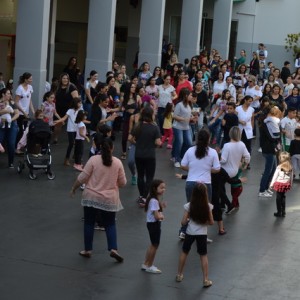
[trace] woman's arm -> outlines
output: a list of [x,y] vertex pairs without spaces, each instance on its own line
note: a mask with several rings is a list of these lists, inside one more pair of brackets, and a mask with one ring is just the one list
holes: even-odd
[[213,225],[214,223],[213,214],[212,216],[212,212],[213,211],[209,210],[209,219],[207,223],[209,225]]
[[14,114],[11,120],[12,121],[14,121],[18,119],[19,117],[19,110],[18,109],[14,109]]
[[85,93],[88,100],[92,105],[94,101],[93,100],[91,96],[90,89],[91,88],[85,88]]
[[30,100],[30,108],[33,115],[35,114],[35,111],[33,105],[32,100]]
[[20,112],[26,117],[28,117],[28,116],[25,112],[21,107],[19,103],[19,102],[21,98],[19,95],[16,95],[15,98],[15,104],[19,111]]
[[184,226],[188,224],[189,220],[189,213],[186,211],[185,211],[182,218],[181,223],[182,226]]
[[161,146],[162,144],[161,138],[157,138],[155,141],[155,145],[157,146]]
[[71,96],[74,98],[78,98],[79,96],[78,92],[79,91],[75,90],[71,92]]

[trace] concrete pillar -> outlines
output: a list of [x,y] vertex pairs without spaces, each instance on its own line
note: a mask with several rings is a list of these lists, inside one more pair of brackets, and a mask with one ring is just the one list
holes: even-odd
[[213,25],[212,42],[211,48],[215,48],[219,51],[223,59],[224,60],[228,58],[229,52],[229,47],[231,27],[232,14],[233,0],[215,0],[214,9]]
[[54,66],[55,46],[55,37],[56,25],[57,5],[57,0],[52,0],[50,15],[51,13],[50,20],[49,40],[48,51],[48,60],[47,64],[48,68],[48,74],[47,79],[51,84],[51,80],[53,76],[54,70]]
[[183,0],[182,5],[181,27],[180,34],[179,59],[180,62],[183,62],[185,58],[190,58],[195,55],[199,55],[200,49],[200,39],[202,19],[203,5],[203,0]]
[[46,69],[49,26],[49,20],[50,4],[51,0],[24,0],[18,2],[17,13],[16,43],[15,56],[14,81],[14,87],[16,88],[20,76],[25,72],[31,73],[33,78],[33,88],[34,92],[32,96],[33,104],[35,108],[40,107],[45,90],[45,84],[47,71]]
[[150,65],[151,73],[155,66],[161,65],[161,58],[162,46],[163,32],[165,9],[165,0],[142,0],[141,23],[140,27],[139,60],[139,65],[145,61],[147,61]]
[[85,78],[88,78],[91,70],[95,70],[98,72],[100,81],[104,81],[106,72],[112,69],[112,59],[114,40],[115,17],[116,13],[116,0],[90,0],[89,3],[88,34],[87,39],[87,51],[85,63]]

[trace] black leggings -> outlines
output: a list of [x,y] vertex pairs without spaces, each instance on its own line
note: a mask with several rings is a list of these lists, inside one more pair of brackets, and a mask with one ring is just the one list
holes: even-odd
[[74,156],[75,160],[75,164],[82,164],[82,159],[84,147],[84,140],[82,140],[76,139],[75,142]]
[[155,158],[139,158],[135,158],[137,173],[137,182],[140,195],[144,198],[146,198],[148,194],[150,186],[155,174],[156,165],[156,161]]
[[242,132],[241,140],[245,145],[249,153],[250,155],[251,153],[251,149],[252,151],[251,145],[252,139],[247,139],[247,137],[244,130]]
[[71,152],[73,148],[75,140],[76,134],[76,132],[67,132],[68,136],[68,146],[66,154],[66,159],[69,159],[71,154]]

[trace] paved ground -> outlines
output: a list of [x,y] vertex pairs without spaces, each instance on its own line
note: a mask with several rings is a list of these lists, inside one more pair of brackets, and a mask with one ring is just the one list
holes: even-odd
[[[67,168],[62,165],[66,142],[62,142],[53,148],[53,170],[56,174],[55,181],[49,181],[44,174],[40,174],[35,182],[29,179],[26,171],[20,177],[15,170],[6,169],[6,156],[0,155],[1,208],[0,213],[0,299],[84,300],[101,299],[138,299],[207,299],[211,300],[230,299],[262,299],[267,300],[300,299],[299,277],[300,273],[300,205],[299,201],[300,187],[297,181],[287,197],[287,215],[285,219],[276,219],[273,215],[275,204],[275,199],[261,199],[257,198],[258,186],[263,165],[261,154],[254,150],[251,171],[247,172],[248,180],[241,198],[241,207],[238,213],[224,217],[228,235],[218,237],[216,224],[210,228],[209,235],[214,241],[208,246],[209,256],[209,274],[214,283],[210,289],[203,289],[199,258],[194,247],[189,256],[185,271],[185,277],[182,283],[175,283],[177,263],[181,245],[177,237],[179,224],[183,211],[181,206],[185,203],[184,188],[184,181],[174,178],[175,171],[169,160],[169,150],[157,149],[158,163],[156,177],[164,179],[167,184],[167,191],[164,197],[168,204],[165,214],[166,219],[163,223],[161,245],[154,263],[164,272],[160,275],[147,274],[140,269],[149,240],[145,224],[145,213],[135,204],[135,199],[138,195],[137,188],[129,184],[121,191],[122,201],[125,209],[117,215],[119,250],[125,259],[123,264],[116,263],[110,258],[106,249],[105,233],[95,232],[94,252],[92,258],[88,260],[79,256],[77,252],[83,248],[83,238],[82,209],[80,205],[80,192],[73,199],[68,197],[68,193],[77,173],[71,168]],[[115,155],[119,154],[120,137],[117,138]]]

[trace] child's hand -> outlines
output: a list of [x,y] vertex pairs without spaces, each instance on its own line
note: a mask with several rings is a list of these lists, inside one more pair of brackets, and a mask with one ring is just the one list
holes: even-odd
[[181,179],[182,179],[182,174],[176,173],[175,176],[176,178]]
[[247,178],[246,177],[242,177],[241,176],[240,181],[243,183],[247,182]]
[[164,216],[161,212],[160,215],[160,220],[164,220]]
[[90,140],[89,137],[86,137],[86,140],[89,144]]

